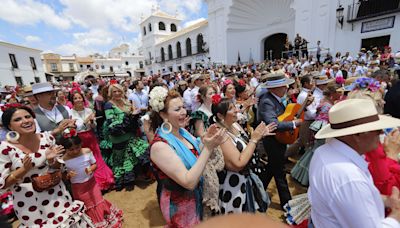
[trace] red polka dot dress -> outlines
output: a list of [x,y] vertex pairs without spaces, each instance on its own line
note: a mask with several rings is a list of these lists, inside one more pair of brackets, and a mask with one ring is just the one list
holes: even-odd
[[10,175],[11,172],[23,166],[22,159],[26,156],[31,156],[33,167],[19,182],[10,187],[13,195],[14,207],[15,213],[21,223],[20,227],[91,227],[93,222],[83,213],[84,205],[81,201],[73,201],[64,184],[62,181],[51,189],[40,192],[35,191],[32,186],[32,178],[47,172],[49,168],[46,164],[46,159],[45,152],[47,148],[55,144],[55,139],[47,133],[40,134],[40,135],[40,148],[36,153],[26,154],[18,148],[5,141],[1,142],[0,147],[0,191],[7,191],[4,188],[6,178]]

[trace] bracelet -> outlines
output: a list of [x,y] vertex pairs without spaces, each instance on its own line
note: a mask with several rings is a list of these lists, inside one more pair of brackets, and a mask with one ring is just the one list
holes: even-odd
[[13,179],[17,181],[21,181],[21,178],[18,178],[12,173],[11,172],[9,176],[13,178]]
[[249,142],[251,142],[255,144],[256,146],[258,142],[259,141],[253,140],[255,139],[250,139]]

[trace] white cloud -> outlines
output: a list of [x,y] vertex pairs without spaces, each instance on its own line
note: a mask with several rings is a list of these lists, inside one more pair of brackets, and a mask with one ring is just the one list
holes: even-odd
[[188,21],[185,23],[184,23],[183,27],[185,28],[200,22],[206,20],[205,18],[198,18],[200,19],[196,19],[194,20]]
[[29,35],[25,37],[25,41],[30,43],[35,42],[41,42],[42,40],[40,37],[31,35]]
[[0,10],[0,18],[8,22],[19,25],[34,25],[40,22],[42,22],[50,26],[60,29],[67,29],[71,27],[71,22],[67,19],[62,16],[57,14],[50,6],[40,2],[32,0],[2,0]]
[[106,47],[112,45],[117,38],[116,34],[113,33],[107,30],[101,29],[92,29],[87,32],[75,33],[72,34],[73,38],[72,42],[64,44],[55,49],[61,54],[70,55],[74,53],[78,55],[88,55],[97,52],[99,48]]

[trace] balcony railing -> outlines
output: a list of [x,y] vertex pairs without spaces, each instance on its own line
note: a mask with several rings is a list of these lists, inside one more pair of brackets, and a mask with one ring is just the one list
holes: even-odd
[[348,22],[352,22],[379,16],[388,14],[398,12],[400,11],[400,5],[399,7],[400,0],[384,0],[384,4],[382,0],[359,0],[358,2],[354,2],[353,4],[348,5],[347,20]]

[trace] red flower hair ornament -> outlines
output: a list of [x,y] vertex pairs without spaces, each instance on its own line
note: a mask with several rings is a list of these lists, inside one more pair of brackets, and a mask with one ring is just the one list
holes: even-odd
[[227,79],[223,82],[224,86],[230,85],[228,84],[233,84],[233,81],[229,79]]
[[222,99],[221,95],[220,94],[216,94],[211,97],[212,101],[213,106],[214,105],[218,105]]
[[2,108],[0,108],[2,112],[5,112],[7,109],[12,108],[17,108],[22,107],[22,105],[18,103],[13,103],[9,104],[6,104],[2,106],[0,107]]
[[66,128],[63,132],[63,134],[62,134],[64,138],[70,138],[77,135],[77,133],[76,129],[72,128]]
[[238,81],[238,84],[243,87],[247,86],[246,85],[246,82],[245,81],[241,79],[241,80]]

